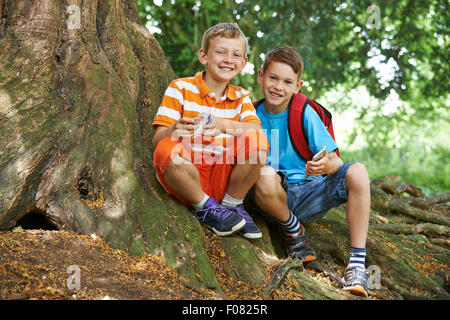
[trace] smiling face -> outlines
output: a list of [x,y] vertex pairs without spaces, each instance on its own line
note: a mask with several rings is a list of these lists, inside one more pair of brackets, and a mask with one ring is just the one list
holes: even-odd
[[245,66],[247,61],[245,50],[245,43],[243,39],[239,37],[237,38],[230,38],[219,36],[217,36],[210,40],[210,44],[207,53],[203,48],[198,51],[199,61],[206,66],[206,72],[205,81],[210,87],[218,84],[226,84],[241,72]]
[[272,113],[280,113],[287,109],[290,100],[293,94],[298,92],[304,82],[298,79],[298,74],[294,72],[291,66],[285,63],[277,61],[272,61],[264,72],[259,69],[258,76],[258,82],[261,86],[262,91],[265,98],[265,102],[264,105],[267,112]]

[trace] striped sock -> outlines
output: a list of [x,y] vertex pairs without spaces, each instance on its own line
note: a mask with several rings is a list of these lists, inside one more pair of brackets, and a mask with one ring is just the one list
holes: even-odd
[[365,269],[365,265],[366,249],[364,248],[356,248],[351,246],[350,249],[350,256],[348,264],[348,267],[357,267]]
[[290,211],[289,210],[290,215],[287,221],[283,222],[279,221],[280,224],[285,233],[293,237],[297,236],[298,234],[302,229],[302,227],[296,216]]

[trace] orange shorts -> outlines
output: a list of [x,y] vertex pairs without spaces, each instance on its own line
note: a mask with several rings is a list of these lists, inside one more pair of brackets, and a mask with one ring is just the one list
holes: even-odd
[[[157,177],[159,181],[166,191],[174,196],[187,206],[191,206],[191,204],[170,188],[164,179],[164,174],[166,169],[172,158],[176,155],[182,156],[192,162],[198,171],[202,188],[204,192],[215,199],[220,202],[224,195],[227,188],[229,176],[235,165],[245,160],[260,151],[264,151],[268,153],[269,147],[269,143],[265,135],[260,131],[250,131],[241,136],[229,138],[220,145],[213,144],[208,147],[201,147],[200,151],[194,147],[195,142],[183,140],[176,140],[171,137],[167,137],[161,140],[157,145],[153,155],[153,161]],[[220,149],[222,146],[226,146],[226,151],[218,155],[213,152],[209,152],[215,147]]]

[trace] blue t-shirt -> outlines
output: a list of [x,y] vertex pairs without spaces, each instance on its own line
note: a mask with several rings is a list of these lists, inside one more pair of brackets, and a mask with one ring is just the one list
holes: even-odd
[[[288,177],[290,183],[305,181],[305,167],[306,163],[297,153],[292,145],[288,130],[288,109],[281,113],[277,114],[272,114],[265,111],[264,103],[257,108],[257,114],[261,121],[262,127],[270,143],[270,149],[266,164],[272,166],[275,170],[284,172]],[[315,111],[308,105],[305,111],[304,124],[308,137],[309,148],[314,154],[318,152],[325,146],[328,153],[338,148],[336,144],[328,132],[323,123]],[[306,180],[312,180],[319,177],[310,177]]]

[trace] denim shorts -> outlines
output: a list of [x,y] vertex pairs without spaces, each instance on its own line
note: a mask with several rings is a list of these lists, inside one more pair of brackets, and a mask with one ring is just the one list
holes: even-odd
[[[343,164],[336,173],[310,181],[306,181],[297,183],[289,183],[286,175],[282,172],[278,172],[282,179],[282,186],[287,195],[288,207],[299,220],[303,224],[308,224],[319,220],[331,209],[347,202],[347,192],[345,187],[346,179],[346,175],[348,168],[357,162],[351,162]],[[264,216],[270,222],[277,222],[274,218],[256,205],[254,190],[252,187],[247,195],[245,203],[249,209]]]

